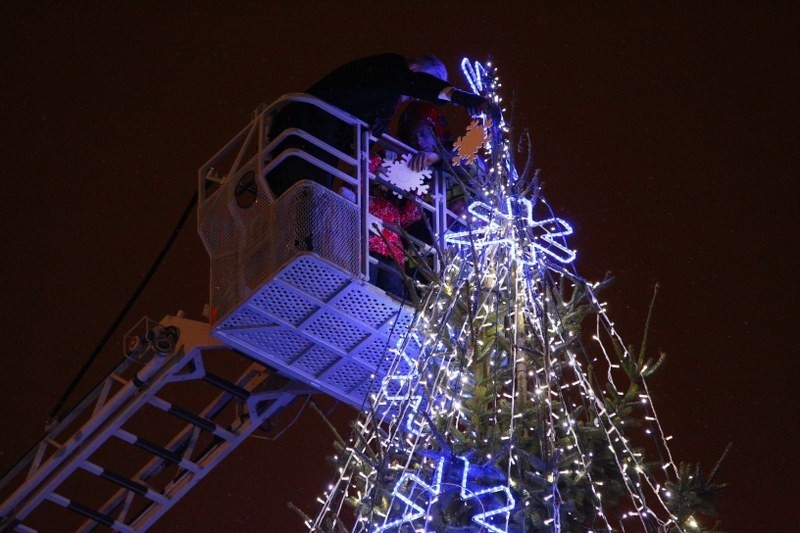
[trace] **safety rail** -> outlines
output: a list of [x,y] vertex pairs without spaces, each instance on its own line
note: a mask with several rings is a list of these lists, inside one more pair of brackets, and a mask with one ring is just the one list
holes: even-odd
[[[78,531],[92,531],[100,524],[119,531],[145,531],[239,444],[298,397],[321,391],[358,408],[376,391],[387,369],[387,349],[398,345],[413,323],[415,310],[369,283],[369,231],[374,223],[369,214],[370,187],[381,184],[413,200],[428,217],[435,237],[432,244],[408,237],[420,250],[433,250],[442,245],[447,212],[444,178],[435,173],[430,196],[410,195],[368,170],[369,153],[380,148],[401,155],[415,151],[391,136],[373,137],[364,122],[311,96],[294,93],[256,110],[250,123],[199,170],[198,230],[211,258],[211,325],[170,316],[158,323],[145,319],[125,337],[125,359],[64,418],[49,428],[45,437],[0,480],[0,531],[32,532],[56,523]],[[294,126],[270,136],[274,116],[291,103],[312,105],[352,128],[353,153],[347,153]],[[335,178],[341,191],[302,178],[277,197],[267,181],[274,171],[291,159],[301,159]],[[298,139],[334,158],[335,165],[297,147],[281,148],[285,140]],[[119,466],[105,461],[121,453],[139,458]],[[212,355],[226,371],[217,375],[209,371]],[[186,404],[201,389],[211,396]],[[339,193],[346,188],[355,193],[350,197]],[[431,258],[438,268],[438,253]]]
[[[369,172],[369,154],[379,151],[393,152],[398,158],[415,150],[388,135],[375,138],[360,120],[307,94],[291,94],[256,110],[249,125],[199,169],[199,231],[211,259],[210,293],[212,336],[291,378],[302,382],[360,409],[369,394],[376,391],[386,370],[387,349],[395,346],[411,327],[416,310],[370,282],[369,232],[378,220],[369,214],[370,187],[384,186],[417,203],[432,228],[433,242],[407,238],[437,270],[447,216],[456,216],[446,210],[445,179],[433,172],[431,194],[422,196],[402,191],[381,176]],[[344,142],[338,138],[336,147],[289,122],[280,114],[289,104],[311,105],[317,118],[340,121],[351,136]],[[289,175],[292,184],[277,197],[269,185],[282,165],[291,159],[305,161],[326,178],[309,181],[305,175]],[[352,144],[350,154],[339,148]]]
[[[322,247],[313,246],[316,254],[334,264],[361,282],[369,282],[369,263],[369,232],[374,223],[369,214],[370,187],[379,184],[394,190],[417,204],[429,220],[436,244],[441,246],[447,215],[444,177],[434,172],[431,194],[422,197],[400,190],[368,170],[370,152],[383,149],[402,155],[416,152],[410,147],[386,134],[376,139],[363,121],[310,95],[294,93],[283,96],[270,105],[256,109],[251,122],[199,169],[199,206],[198,229],[211,258],[211,308],[219,319],[230,312],[291,258],[292,253],[311,249],[309,238],[319,237]],[[297,103],[312,106],[350,128],[353,153],[345,153],[323,140],[298,127],[288,127],[272,137],[270,131],[277,114],[289,105]],[[276,198],[269,184],[271,174],[289,159],[300,159],[336,179],[336,188],[316,187],[314,183],[298,179],[294,186]],[[300,140],[336,160],[333,165],[298,147],[280,148],[289,139]],[[431,251],[432,245],[412,238],[411,242],[421,250]],[[352,196],[340,194],[345,187],[353,192]],[[438,258],[435,253],[432,260],[438,269]],[[337,243],[324,239],[337,239]]]

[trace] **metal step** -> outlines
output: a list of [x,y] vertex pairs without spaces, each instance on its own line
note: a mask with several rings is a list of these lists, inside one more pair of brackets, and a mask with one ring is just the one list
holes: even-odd
[[[135,357],[142,366],[122,364],[90,394],[91,401],[84,401],[53,428],[0,485],[17,488],[0,505],[0,532],[50,530],[57,523],[60,530],[90,531],[99,525],[119,531],[145,531],[265,421],[298,398],[318,391],[287,378],[210,338],[209,325],[169,316],[158,325],[144,324],[149,333],[139,337],[159,340],[151,332],[173,326],[182,331],[172,356],[141,349],[136,343],[123,343],[138,348]],[[216,364],[221,369],[214,374],[206,369]],[[12,486],[9,476],[19,483]]]

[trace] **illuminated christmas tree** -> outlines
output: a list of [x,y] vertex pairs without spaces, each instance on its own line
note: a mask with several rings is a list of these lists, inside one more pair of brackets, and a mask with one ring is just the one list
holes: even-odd
[[446,234],[445,264],[440,276],[429,285],[413,327],[401,343],[386,350],[385,373],[347,441],[340,442],[336,459],[339,477],[326,492],[319,515],[307,522],[310,529],[325,531],[432,531],[454,533],[473,531],[511,532],[536,531],[701,531],[696,518],[719,487],[693,469],[675,464],[651,400],[646,380],[664,359],[624,345],[596,294],[598,286],[581,278],[571,266],[576,254],[569,246],[570,224],[552,214],[527,170],[519,176],[512,160],[495,71],[466,61],[462,65],[473,90],[489,98],[487,115],[477,118],[459,144],[453,164],[465,163],[481,145],[492,163],[471,203],[464,227]]

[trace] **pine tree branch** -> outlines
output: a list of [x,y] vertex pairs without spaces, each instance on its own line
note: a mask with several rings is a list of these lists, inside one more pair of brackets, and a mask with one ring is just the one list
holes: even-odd
[[715,465],[710,473],[708,478],[708,482],[711,483],[716,475],[722,463],[732,448],[733,444],[731,441],[727,445],[720,458]]
[[346,446],[346,442],[341,436],[338,431],[319,407],[312,397],[310,404],[313,410],[317,412],[334,435],[337,441],[344,446]]
[[655,302],[659,288],[659,284],[657,282],[654,287],[653,294],[649,308],[644,330],[642,343],[640,351],[639,360],[639,365],[641,366],[644,360],[650,326],[655,304]]

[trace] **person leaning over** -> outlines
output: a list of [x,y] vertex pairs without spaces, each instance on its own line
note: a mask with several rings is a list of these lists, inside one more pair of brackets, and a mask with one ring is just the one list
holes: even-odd
[[[367,123],[372,133],[378,137],[385,132],[400,103],[412,98],[440,104],[451,103],[472,111],[485,103],[485,99],[478,95],[457,89],[448,83],[446,67],[434,55],[422,55],[407,59],[398,54],[386,53],[354,60],[335,69],[305,91],[310,94],[351,114]],[[353,154],[353,128],[310,104],[292,103],[276,114],[270,132],[270,138],[274,139],[288,128],[300,128],[344,153]],[[298,158],[292,156],[266,177],[276,197],[300,179],[310,179],[331,188],[332,179],[329,173]],[[289,137],[273,151],[273,158],[286,148],[299,148],[333,167],[337,167],[337,158],[326,151],[298,137]]]

